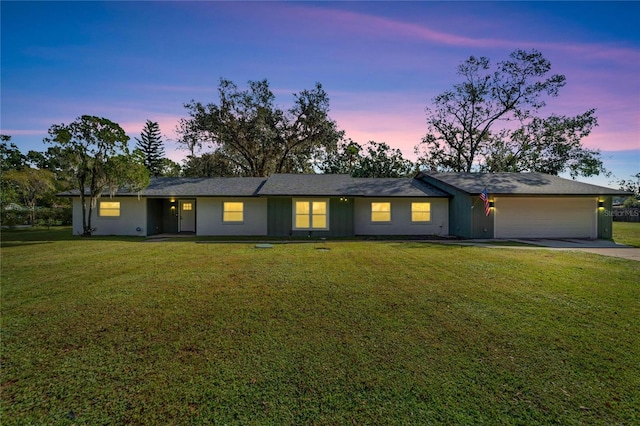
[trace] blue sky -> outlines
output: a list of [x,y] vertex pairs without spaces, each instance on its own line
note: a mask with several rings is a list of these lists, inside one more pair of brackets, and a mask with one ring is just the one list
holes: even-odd
[[[169,156],[178,162],[184,156],[175,143],[175,126],[186,113],[183,104],[193,99],[204,102],[216,102],[219,78],[229,78],[243,88],[248,80],[268,79],[281,107],[290,105],[292,94],[321,82],[331,98],[331,116],[348,137],[363,144],[369,140],[388,143],[413,159],[413,148],[426,133],[425,108],[433,97],[457,83],[456,66],[471,55],[486,56],[495,62],[505,59],[515,48],[538,49],[552,62],[552,73],[564,74],[568,79],[558,98],[550,99],[541,114],[575,115],[596,107],[599,125],[584,142],[585,146],[602,150],[606,167],[620,180],[640,171],[640,2],[134,2],[1,2],[1,128],[23,151],[47,149],[42,140],[51,124],[67,123],[84,114],[104,116],[121,124],[134,142],[147,119],[159,121]],[[607,186],[613,178],[579,179]]]

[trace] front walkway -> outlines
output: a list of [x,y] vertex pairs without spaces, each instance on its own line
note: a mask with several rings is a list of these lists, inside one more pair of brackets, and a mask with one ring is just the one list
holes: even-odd
[[[637,248],[616,243],[609,240],[593,240],[571,239],[561,239],[557,240],[549,239],[518,239],[513,241],[530,245],[528,246],[499,246],[500,242],[493,240],[497,244],[482,244],[482,246],[496,248],[516,248],[523,249],[542,248],[552,250],[569,250],[587,252],[607,256],[615,257],[632,260],[640,261],[640,248]],[[492,240],[484,240],[488,242]]]
[[606,256],[610,256],[615,257],[632,260],[639,261],[640,263],[640,248],[628,247],[624,248],[591,248],[577,249],[580,251],[593,253]]
[[629,246],[618,244],[611,240],[597,239],[550,239],[533,238],[529,239],[519,239],[511,240],[529,244],[552,248],[618,248],[626,248]]
[[188,232],[190,233],[184,232],[186,233],[167,233],[157,234],[150,236],[146,237],[145,242],[162,242],[171,240],[175,238],[183,238],[194,237],[197,235],[193,232]]

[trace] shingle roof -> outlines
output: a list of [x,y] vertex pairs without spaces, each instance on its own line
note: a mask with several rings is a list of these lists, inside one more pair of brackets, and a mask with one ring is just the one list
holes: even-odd
[[281,196],[347,196],[356,195],[357,187],[353,179],[350,175],[342,174],[274,174],[268,179],[259,192],[260,195]]
[[[268,178],[239,177],[197,178],[160,178],[152,179],[148,187],[138,194],[125,190],[119,190],[115,195],[124,196],[165,197],[226,196],[302,196],[389,197],[450,197],[445,188],[449,186],[470,194],[480,194],[484,188],[491,194],[532,195],[631,195],[627,192],[539,173],[440,173],[422,172],[415,178],[355,178],[345,174],[275,174]],[[444,190],[438,189],[421,179],[425,176],[445,184]],[[78,190],[58,194],[62,196],[78,196]]]
[[148,187],[143,190],[142,195],[147,196],[246,196],[256,195],[267,178],[241,177],[218,177],[216,178],[161,178],[153,179]]
[[[135,192],[131,192],[125,189],[118,190],[116,195],[121,196],[129,196],[138,195],[146,197],[166,197],[171,196],[182,197],[205,196],[255,196],[260,188],[267,178],[238,177],[227,177],[205,178],[166,177],[151,179],[149,186],[139,193]],[[74,190],[58,195],[65,196],[78,196],[80,191]]]
[[424,197],[425,195],[431,197],[450,197],[450,194],[436,188],[419,179],[407,178],[353,178],[357,184],[360,196],[371,197],[375,196],[392,197]]
[[385,197],[449,197],[447,193],[437,189],[422,181],[410,178],[355,178],[345,174],[319,174],[315,175],[303,174],[275,174],[270,177],[259,191],[259,195],[276,196],[355,196],[370,197],[374,196]]
[[536,195],[628,195],[626,192],[609,188],[558,177],[541,173],[441,173],[423,172],[417,176],[427,176],[445,184],[471,194],[479,194],[486,188],[487,192],[491,194]]

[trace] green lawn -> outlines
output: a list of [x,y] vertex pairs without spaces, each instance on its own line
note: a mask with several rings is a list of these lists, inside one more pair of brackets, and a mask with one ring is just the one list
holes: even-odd
[[146,242],[142,239],[59,237],[54,232],[34,231],[21,233],[3,231],[2,272],[1,424],[373,424],[637,424],[640,420],[640,271],[639,262],[576,252],[484,248],[419,243],[367,242],[349,241],[300,244],[276,244],[272,249],[256,249],[252,243]]
[[632,246],[636,247],[640,247],[640,222],[613,222],[613,238],[615,242]]

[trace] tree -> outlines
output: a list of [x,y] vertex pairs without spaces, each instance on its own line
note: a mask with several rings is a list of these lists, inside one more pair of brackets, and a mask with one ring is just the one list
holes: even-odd
[[18,202],[19,198],[18,191],[15,184],[5,178],[5,172],[11,170],[17,170],[25,167],[26,159],[15,144],[11,143],[10,144],[11,136],[2,134],[0,134],[0,205],[5,206],[8,204]]
[[136,138],[137,143],[137,147],[144,155],[144,166],[148,169],[152,176],[157,177],[162,174],[163,160],[165,154],[159,126],[159,123],[147,120],[145,126],[142,131],[140,139]]
[[[504,161],[506,169],[517,169],[529,161],[525,157],[532,152],[532,145],[545,145],[548,158],[564,164],[556,164],[548,170],[555,174],[568,168],[574,173],[586,175],[596,174],[603,169],[597,151],[584,150],[579,139],[587,135],[596,122],[593,109],[576,117],[552,116],[546,119],[537,118],[536,113],[546,105],[545,97],[555,97],[567,79],[562,75],[547,76],[551,68],[550,62],[538,51],[515,50],[506,61],[499,62],[492,72],[489,58],[472,56],[458,67],[458,74],[463,81],[433,99],[434,108],[427,108],[428,133],[416,150],[420,157],[420,163],[431,169],[468,172],[481,165],[495,171],[507,171],[501,167]],[[494,130],[498,122],[514,122],[502,129]],[[539,168],[542,160],[531,162]],[[488,165],[480,164],[488,157]]]
[[410,175],[415,169],[415,165],[410,161],[404,158],[400,150],[391,148],[388,144],[381,142],[369,141],[364,147],[350,140],[341,142],[336,151],[332,153],[327,153],[319,167],[323,173],[345,173],[357,177],[402,177]]
[[190,155],[185,159],[183,170],[183,175],[186,177],[221,177],[236,176],[240,174],[240,170],[231,162],[219,151],[217,151],[210,153],[205,153],[200,156]]
[[635,207],[640,207],[640,173],[637,173],[628,180],[620,180],[618,183],[620,190],[628,192],[632,192],[634,195],[628,197],[624,202],[624,207],[628,208]]
[[323,173],[328,174],[347,174],[352,175],[357,167],[360,165],[362,146],[350,139],[339,142],[336,150],[326,151],[324,154],[318,165],[319,170]]
[[70,208],[70,204],[68,199],[62,199],[55,197],[55,193],[69,190],[75,186],[69,173],[65,166],[61,161],[61,148],[58,146],[49,146],[45,152],[40,152],[31,150],[27,153],[26,157],[28,165],[35,168],[51,172],[55,179],[54,183],[55,189],[49,196],[39,200],[40,205],[44,205],[50,207],[63,205]]
[[19,170],[12,170],[6,171],[3,175],[3,179],[13,183],[16,187],[23,200],[25,207],[29,208],[30,212],[30,223],[35,225],[35,212],[38,201],[45,199],[54,191],[55,187],[54,183],[55,179],[54,175],[50,171],[42,169],[35,169],[27,167]]
[[118,188],[126,186],[133,191],[140,191],[149,183],[149,176],[142,164],[136,160],[129,152],[127,144],[129,138],[118,124],[105,118],[83,115],[70,124],[52,125],[48,131],[49,137],[45,138],[45,142],[54,144],[58,149],[59,161],[69,173],[71,179],[79,193],[82,208],[83,236],[90,236],[93,231],[91,223],[92,211],[103,192],[108,190],[111,195],[115,194]]
[[163,158],[161,162],[161,169],[160,176],[167,177],[180,177],[182,170],[181,166],[177,163],[168,158]]
[[[12,203],[17,203],[21,202],[30,209],[30,222],[33,223],[35,211],[36,202],[49,198],[53,189],[48,186],[53,180],[53,174],[47,175],[29,167],[29,166],[36,151],[31,151],[25,156],[16,145],[10,142],[12,136],[4,135],[0,135],[0,169],[1,173],[0,188],[0,199],[3,206]],[[38,194],[38,189],[50,193],[44,194]]]
[[369,141],[365,148],[366,148],[365,154],[361,158],[359,166],[353,172],[353,177],[370,177],[374,178],[387,177],[396,178],[409,176],[415,169],[414,164],[403,157],[402,152],[398,149],[392,149],[388,144],[381,142]]
[[57,175],[58,180],[63,180],[66,171],[63,164],[61,164],[61,148],[58,146],[50,146],[43,152],[29,150],[25,158],[28,165],[40,169],[46,169]]
[[344,132],[337,130],[336,123],[329,118],[329,98],[319,83],[311,90],[304,90],[294,95],[294,105],[286,111],[274,105],[275,97],[271,91],[267,80],[249,82],[249,89],[241,91],[231,80],[221,79],[219,87],[219,104],[210,103],[206,105],[193,101],[185,105],[191,118],[181,120],[177,130],[181,134],[180,141],[193,155],[197,149],[207,146],[231,163],[233,170],[238,170],[238,175],[262,177],[276,173],[312,171],[314,163],[324,150],[334,151]]
[[27,159],[25,155],[21,153],[18,147],[14,144],[10,142],[12,136],[1,134],[0,137],[0,173],[9,170],[19,170],[27,165]]
[[586,149],[581,144],[581,139],[589,135],[593,127],[598,124],[593,109],[575,117],[558,116],[554,115],[544,119],[536,117],[516,130],[505,130],[492,138],[491,143],[486,146],[484,150],[485,163],[481,167],[481,171],[494,172],[540,172],[555,175],[568,171],[573,178],[579,175],[588,176],[596,174],[604,170],[599,151]]

